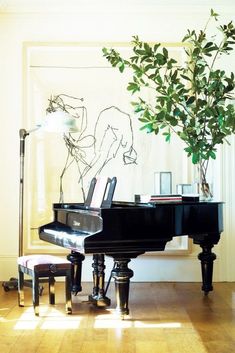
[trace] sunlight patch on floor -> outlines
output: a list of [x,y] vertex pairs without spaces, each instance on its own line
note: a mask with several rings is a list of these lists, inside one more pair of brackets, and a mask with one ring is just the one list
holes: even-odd
[[133,322],[119,319],[110,319],[106,320],[102,319],[96,319],[94,323],[94,328],[98,329],[103,328],[101,329],[108,328],[129,328],[133,327]]
[[135,328],[143,328],[141,329],[148,328],[161,328],[159,329],[166,328],[175,328],[175,329],[183,327],[181,326],[183,325],[179,322],[157,322],[159,323],[153,322],[139,321],[135,321]]
[[32,330],[36,329],[47,330],[64,330],[79,329],[82,318],[81,316],[76,316],[68,315],[60,311],[55,308],[52,308],[45,306],[40,308],[40,316],[35,316],[33,308],[31,307],[24,312],[17,321],[14,327],[15,330]]
[[70,318],[64,317],[63,320],[57,320],[59,319],[55,317],[54,319],[52,318],[45,319],[41,326],[40,325],[40,329],[45,330],[65,330],[78,329],[80,326],[81,318]]
[[179,322],[159,322],[148,320],[150,321],[133,320],[129,320],[127,315],[126,319],[122,320],[119,315],[114,311],[116,310],[109,309],[109,315],[105,314],[99,315],[97,315],[94,323],[94,328],[140,328],[142,329],[147,328],[145,329],[152,328],[160,329],[167,328],[172,328],[177,329],[182,327],[182,324]]
[[94,324],[94,328],[103,328],[101,329],[110,328],[136,328],[147,329],[151,328],[158,329],[166,329],[164,328],[171,329],[178,329],[182,327],[182,324],[178,322],[151,322],[131,321],[127,321],[119,319],[107,319],[109,320],[101,319],[96,319]]
[[[35,317],[33,306],[25,310],[17,321],[14,327],[15,330],[32,330],[36,329],[45,330],[75,330],[81,327],[82,316],[74,315],[68,315],[63,311],[58,310],[54,307],[46,306],[41,306],[39,311],[40,315]],[[182,323],[178,322],[160,322],[156,320],[134,320],[127,316],[123,319],[114,309],[108,309],[107,313],[95,316],[93,325],[94,329],[126,329],[130,328],[145,329],[177,329],[182,328]]]

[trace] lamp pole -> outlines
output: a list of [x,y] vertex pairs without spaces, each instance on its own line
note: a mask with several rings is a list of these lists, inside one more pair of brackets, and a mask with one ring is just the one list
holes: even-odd
[[23,255],[23,217],[24,197],[24,167],[25,147],[25,138],[30,134],[25,129],[21,129],[19,130],[20,140],[20,174],[19,195],[19,244],[18,255],[21,256]]
[[[65,133],[76,132],[78,131],[76,124],[75,118],[71,116],[67,113],[63,111],[57,111],[48,114],[45,119],[44,124],[38,125],[34,128],[30,130],[21,129],[19,130],[20,144],[20,172],[19,195],[19,240],[18,257],[22,256],[24,252],[23,249],[23,242],[24,238],[23,234],[24,208],[24,170],[25,148],[25,140],[27,136],[41,128],[45,129],[45,130]],[[18,289],[18,280],[12,277],[7,281],[3,282],[2,285],[5,291],[9,291],[11,289]],[[29,282],[28,280],[24,282]]]
[[[24,170],[25,148],[25,140],[28,135],[32,132],[37,130],[41,127],[37,125],[37,127],[29,131],[24,130],[26,129],[21,129],[19,130],[20,142],[20,170],[19,191],[19,231],[18,238],[19,236],[18,243],[18,255],[19,257],[23,255],[23,220],[24,214],[23,210],[24,204]],[[7,281],[3,282],[2,285],[5,291],[9,291],[11,289],[17,289],[18,287],[18,279],[13,277]],[[30,282],[29,285],[30,287]]]
[[[22,256],[23,254],[23,217],[24,195],[24,168],[25,146],[25,138],[29,135],[30,131],[28,133],[25,129],[21,129],[19,130],[20,142],[20,172],[19,193],[19,232],[18,237],[19,235],[18,244],[18,256]],[[18,287],[18,282],[17,278],[12,277],[7,281],[3,282],[2,285],[5,291],[9,291],[11,289],[17,289]],[[39,128],[38,126],[35,130]]]

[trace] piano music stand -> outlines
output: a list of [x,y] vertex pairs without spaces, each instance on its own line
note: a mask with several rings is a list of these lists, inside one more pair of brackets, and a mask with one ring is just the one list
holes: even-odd
[[[71,116],[71,115],[64,111],[58,110],[47,114],[43,122],[32,129],[27,131],[24,129],[19,129],[20,143],[20,173],[19,196],[19,220],[18,255],[20,258],[23,254],[23,215],[24,193],[24,168],[25,146],[25,140],[27,136],[36,131],[42,128],[46,131],[56,132],[63,133],[68,133],[77,132],[78,128],[76,124],[75,118]],[[18,278],[11,277],[9,281],[5,281],[1,284],[6,292],[12,289],[18,289]],[[25,286],[32,286],[31,281],[25,281]],[[42,294],[43,287],[38,291]]]

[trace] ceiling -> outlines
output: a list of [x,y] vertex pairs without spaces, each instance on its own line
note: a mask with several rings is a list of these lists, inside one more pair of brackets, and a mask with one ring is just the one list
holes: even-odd
[[181,7],[179,8],[206,6],[217,10],[220,7],[230,7],[234,8],[235,6],[234,0],[207,0],[205,3],[205,0],[129,0],[79,0],[0,0],[0,13],[16,13],[39,12],[53,12],[57,13],[59,12],[78,11],[82,10],[93,11],[112,10],[110,11],[141,10],[151,8],[156,8],[163,7],[169,9],[177,7]]

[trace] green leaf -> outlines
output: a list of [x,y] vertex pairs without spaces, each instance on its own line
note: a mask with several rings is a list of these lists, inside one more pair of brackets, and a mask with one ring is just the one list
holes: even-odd
[[183,74],[179,75],[186,80],[191,81],[191,79],[187,76]]
[[160,43],[156,43],[153,48],[154,52],[158,52],[157,51],[161,44]]
[[154,125],[154,133],[156,136],[159,132],[159,127],[157,126],[155,127]]
[[148,123],[150,124],[147,124],[141,127],[140,130],[142,130],[146,129],[147,131],[147,133],[152,133],[154,130],[152,124],[153,123]]
[[128,84],[127,89],[128,91],[132,91],[132,93],[135,93],[136,91],[140,91],[139,85],[136,83],[133,82]]
[[138,105],[140,104],[136,105],[134,110],[136,114],[137,113],[142,111],[145,109],[141,106],[143,105]]
[[163,81],[160,75],[157,75],[156,78],[154,74],[154,76],[156,81],[161,85],[162,85]]
[[163,48],[163,54],[166,59],[168,58],[168,51],[164,46]]
[[166,63],[166,59],[164,55],[160,53],[157,53],[155,57],[158,65],[162,66],[163,65]]
[[148,123],[149,121],[149,119],[145,118],[139,118],[138,120],[143,123]]
[[204,45],[204,49],[207,48],[212,47],[214,43],[212,42],[207,42],[205,46]]
[[122,73],[123,72],[125,67],[124,62],[120,61],[117,65],[117,67],[118,67],[120,72]]
[[183,149],[187,152],[188,156],[192,154],[192,148],[190,146]]
[[166,142],[170,142],[171,136],[171,134],[169,130],[168,132],[164,132],[163,135],[165,136],[165,140]]
[[148,43],[144,43],[144,48],[146,52],[146,54],[151,55],[152,54],[152,50]]
[[219,15],[217,13],[216,14],[212,8],[210,12],[211,17],[215,17],[215,20],[217,20],[217,18]]
[[160,121],[164,120],[165,116],[165,112],[163,110],[159,112],[156,116],[157,120]]
[[197,57],[198,56],[200,52],[200,48],[196,47],[195,49],[194,47],[193,54],[192,52],[193,57]]
[[186,141],[188,137],[187,138],[187,134],[183,132],[179,132],[179,136],[181,139]]
[[189,98],[186,102],[187,106],[188,105],[192,104],[195,100],[195,96],[193,96],[189,97]]
[[105,56],[108,52],[108,49],[105,47],[104,48],[103,46],[102,51]]
[[198,153],[193,153],[192,156],[192,162],[193,164],[197,164],[199,162],[200,158]]
[[166,142],[170,142],[171,136],[172,135],[168,134],[165,139]]
[[181,110],[177,107],[176,107],[173,112],[173,113],[175,116],[179,116],[181,112]]
[[209,151],[209,155],[212,159],[216,159],[216,153],[215,155],[214,151]]

